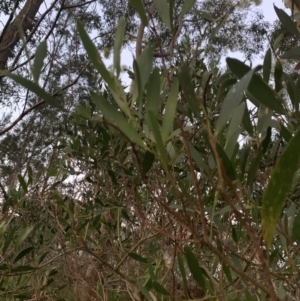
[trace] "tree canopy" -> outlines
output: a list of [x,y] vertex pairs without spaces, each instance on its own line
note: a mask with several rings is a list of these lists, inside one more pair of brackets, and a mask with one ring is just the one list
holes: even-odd
[[[258,300],[299,300],[300,220],[299,179],[300,143],[299,121],[300,82],[297,62],[300,58],[299,45],[298,16],[290,4],[291,16],[274,5],[278,20],[273,24],[267,23],[257,6],[260,1],[206,0],[90,0],[50,0],[5,0],[0,3],[0,9],[4,20],[0,37],[0,102],[2,114],[0,125],[0,241],[0,300],[132,300],[136,301],[177,300],[251,301]],[[132,52],[132,67],[120,60],[124,48]],[[121,79],[126,72],[130,81]],[[231,56],[239,52],[239,59]],[[262,65],[254,65],[259,59]]]

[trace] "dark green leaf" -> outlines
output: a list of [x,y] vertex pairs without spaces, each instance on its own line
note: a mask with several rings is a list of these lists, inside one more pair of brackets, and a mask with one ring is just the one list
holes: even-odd
[[263,78],[267,84],[268,83],[269,83],[270,76],[272,65],[272,53],[270,48],[269,48],[266,53],[265,58],[264,56],[263,69]]
[[283,59],[289,59],[300,60],[300,46],[297,46],[285,52],[281,57]]
[[295,218],[293,223],[292,236],[293,241],[299,242],[300,240],[300,214],[297,214]]
[[174,78],[172,86],[167,101],[165,109],[165,113],[164,115],[161,133],[162,137],[164,143],[166,143],[169,135],[173,130],[173,126],[176,110],[178,98],[179,87],[179,83],[177,78]]
[[147,45],[141,54],[137,61],[139,67],[141,79],[141,87],[142,91],[144,89],[152,70],[153,66],[153,51],[151,46]]
[[148,18],[147,18],[143,3],[143,1],[141,0],[129,0],[130,4],[136,9],[144,25],[144,26],[148,26]]
[[183,18],[184,15],[189,12],[191,8],[192,8],[196,1],[197,0],[185,0],[183,4],[183,6],[179,16],[179,18]]
[[225,152],[221,146],[217,143],[216,145],[218,154],[223,166],[223,172],[225,173],[224,175],[228,177],[232,180],[235,180],[236,176],[235,171],[230,160]]
[[25,256],[29,253],[35,248],[33,247],[30,247],[26,248],[19,253],[14,260],[13,263],[15,263]]
[[27,265],[23,265],[21,266],[13,267],[11,270],[11,272],[25,272],[34,270],[37,268]]
[[183,261],[179,253],[177,256],[177,259],[180,272],[182,277],[184,290],[185,291],[185,295],[188,296],[188,285],[187,280],[186,273]]
[[167,170],[167,161],[166,152],[159,127],[159,125],[155,116],[153,112],[149,110],[148,114],[151,125],[155,139],[157,147],[157,149],[160,155],[160,159],[164,170]]
[[160,78],[159,69],[155,68],[150,76],[147,89],[146,104],[146,111],[152,111],[156,117],[159,107],[160,83]]
[[17,75],[9,73],[6,75],[27,89],[34,93],[38,96],[42,98],[44,101],[50,105],[60,109],[63,109],[62,105],[52,96],[49,94],[42,88],[37,84],[33,82],[18,75]]
[[[241,80],[232,87],[227,94],[222,105],[220,115],[217,121],[216,127],[216,131],[219,132],[226,124],[229,119],[232,115],[234,110],[241,102],[244,96],[243,93],[248,87],[256,69],[252,69],[243,76]],[[238,61],[233,60],[230,64],[233,65],[237,64]]]
[[195,280],[203,290],[204,291],[206,291],[206,284],[205,280],[203,276],[203,272],[199,265],[197,258],[196,258],[191,249],[187,246],[185,246],[185,253],[188,265],[191,272]]
[[268,184],[263,196],[262,205],[262,218],[264,234],[264,237],[268,246],[271,244],[273,236],[274,231],[279,217],[286,200],[286,198],[291,187],[294,175],[299,165],[300,153],[299,151],[300,147],[300,131],[298,131],[290,141],[277,161],[275,166],[271,174],[271,177]]
[[275,91],[278,92],[283,88],[282,82],[283,78],[283,71],[281,63],[279,60],[277,60],[275,66],[274,73],[275,87]]
[[137,261],[144,263],[148,263],[148,259],[141,256],[135,253],[128,253],[128,256]]
[[25,194],[26,193],[28,192],[27,186],[27,183],[26,183],[24,178],[19,174],[18,177],[18,179],[22,188]]
[[297,28],[295,24],[289,15],[283,10],[278,8],[274,5],[274,8],[277,15],[279,19],[285,28],[291,33],[297,37],[299,37],[299,33]]
[[[248,90],[259,102],[280,114],[285,114],[285,110],[283,106],[284,101],[277,93],[273,91],[263,79],[259,75],[255,74],[254,75],[248,87]],[[228,65],[230,69],[237,77],[241,79],[246,73],[250,71],[250,67],[246,65],[238,60],[230,58],[226,59]]]
[[144,175],[146,175],[146,174],[151,168],[154,161],[155,157],[152,152],[147,151],[145,154],[142,165],[142,170]]
[[146,148],[146,147],[143,141],[136,131],[134,129],[128,122],[121,113],[117,111],[115,107],[108,102],[103,95],[90,91],[91,96],[96,105],[97,108],[101,110],[106,119],[116,125],[116,126],[126,137],[128,139],[140,146],[144,148]]
[[153,283],[153,288],[154,286],[155,291],[163,295],[170,295],[166,289],[160,284],[156,281],[151,282]]

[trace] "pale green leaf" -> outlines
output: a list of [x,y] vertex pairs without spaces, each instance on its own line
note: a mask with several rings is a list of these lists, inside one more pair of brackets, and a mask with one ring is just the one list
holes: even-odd
[[120,64],[121,50],[123,42],[125,30],[126,22],[124,17],[121,17],[119,20],[118,26],[116,31],[114,45],[114,67],[117,73],[117,76],[119,76],[121,68],[120,69]]
[[160,16],[162,20],[170,31],[172,31],[172,26],[171,22],[169,6],[167,0],[153,0],[155,6],[158,11],[159,15]]
[[21,231],[21,232],[16,240],[15,247],[17,249],[21,246],[24,241],[28,236],[34,228],[33,226],[28,226],[30,227],[27,227]]
[[172,86],[167,101],[165,109],[165,113],[164,115],[161,134],[162,136],[163,142],[166,143],[169,135],[173,130],[174,117],[175,117],[176,110],[178,98],[179,87],[179,83],[177,78],[174,78]]
[[147,18],[143,3],[143,1],[141,0],[129,0],[130,4],[136,9],[144,25],[144,26],[148,26],[148,18]]
[[105,98],[103,95],[90,91],[91,96],[96,105],[97,108],[100,109],[106,119],[117,127],[119,131],[123,133],[126,137],[129,140],[135,143],[143,148],[147,148],[145,144],[141,138],[131,125],[128,122],[121,113],[117,111],[115,107],[110,104]]
[[179,16],[179,18],[183,18],[184,15],[189,12],[191,8],[192,8],[196,1],[197,0],[185,0],[183,4],[183,6]]
[[40,75],[43,65],[44,60],[47,54],[47,43],[48,42],[44,41],[40,43],[36,50],[34,61],[32,67],[32,72],[34,80],[37,83],[39,79]]
[[298,131],[285,148],[283,152],[277,161],[273,170],[271,174],[271,177],[267,186],[264,193],[262,203],[262,220],[264,233],[264,237],[268,246],[271,244],[277,221],[280,216],[283,207],[286,201],[286,198],[292,186],[293,180],[294,175],[297,170],[300,157],[300,131]]

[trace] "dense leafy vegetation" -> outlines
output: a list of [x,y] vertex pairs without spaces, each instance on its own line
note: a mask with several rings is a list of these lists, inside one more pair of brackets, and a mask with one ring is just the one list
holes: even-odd
[[[254,1],[219,0],[214,2],[190,0],[53,1],[44,9],[38,1],[7,1],[0,5],[8,19],[0,37],[1,89],[1,105],[4,113],[0,124],[1,152],[0,291],[0,300],[227,300],[300,300],[299,274],[300,245],[299,172],[300,143],[299,120],[300,84],[299,73],[291,67],[299,58],[299,32],[291,17],[275,6],[278,20],[272,27],[255,8]],[[132,68],[121,64],[121,52],[126,47],[135,49]],[[220,63],[228,51],[241,51],[246,61],[227,56],[225,66]],[[262,52],[265,52],[260,66],[247,65]],[[15,35],[11,35],[11,53],[7,53],[9,34],[16,29],[11,24],[19,24]],[[129,73],[130,83],[120,81],[125,72]],[[104,56],[112,58],[111,67],[104,63]],[[36,20],[28,21],[29,11]]]

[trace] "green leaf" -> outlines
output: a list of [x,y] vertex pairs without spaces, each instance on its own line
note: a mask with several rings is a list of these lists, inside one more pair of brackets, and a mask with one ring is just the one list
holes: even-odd
[[152,152],[147,151],[145,154],[142,164],[142,170],[144,175],[146,175],[146,174],[151,168],[153,164],[155,157]]
[[136,9],[144,25],[144,26],[148,26],[148,21],[144,7],[143,2],[142,0],[129,0],[130,4]]
[[167,0],[153,0],[154,5],[158,11],[159,15],[160,16],[162,20],[170,31],[172,31],[172,26],[171,22],[169,6]]
[[23,265],[21,266],[13,267],[11,270],[11,272],[25,272],[35,270],[36,268],[32,266],[27,265]]
[[141,284],[139,282],[137,285],[139,289],[147,299],[149,301],[153,301],[153,299],[146,288]]
[[272,53],[270,48],[269,48],[266,53],[265,58],[264,56],[263,69],[263,78],[267,84],[268,83],[269,83],[270,76],[272,65]]
[[183,18],[184,15],[190,11],[190,10],[196,2],[196,0],[185,0],[183,4],[182,9],[180,13],[179,18]]
[[297,28],[295,24],[289,15],[283,10],[278,8],[274,5],[274,8],[277,15],[279,19],[285,28],[291,33],[297,37],[299,37],[299,33]]
[[25,194],[26,193],[28,192],[27,185],[27,184],[24,178],[19,174],[18,177],[18,179],[22,188]]
[[[223,170],[226,176],[228,176],[231,180],[235,180],[236,178],[235,170],[234,169],[230,160],[227,155],[223,149],[220,145],[221,144],[216,143],[216,146],[218,154],[222,162],[224,169],[225,170]],[[215,159],[217,160],[216,157]]]
[[300,46],[297,46],[287,51],[282,55],[281,56],[280,58],[285,59],[291,59],[300,60]]
[[283,69],[280,61],[278,60],[277,60],[275,65],[274,72],[275,87],[275,91],[278,92],[283,88],[282,82],[283,78]]
[[154,289],[155,289],[155,291],[163,295],[170,295],[166,289],[160,284],[156,281],[152,281]]
[[49,94],[42,88],[37,84],[33,82],[18,75],[12,74],[13,73],[8,73],[7,76],[27,89],[34,93],[38,96],[42,98],[44,101],[50,105],[60,109],[63,109],[62,105],[58,103],[56,99],[51,95]]
[[33,76],[35,82],[38,83],[38,82],[43,65],[43,62],[47,54],[47,43],[48,42],[44,41],[40,43],[36,50],[34,61],[31,70],[32,68],[32,72]]
[[273,50],[275,51],[279,48],[280,44],[282,41],[284,37],[284,34],[280,34],[275,40],[273,44]]
[[25,256],[29,253],[35,248],[33,247],[30,247],[26,248],[19,253],[14,260],[13,263],[15,263]]
[[128,256],[135,260],[140,262],[143,263],[148,263],[148,259],[141,256],[135,253],[128,253]]
[[185,254],[189,268],[195,280],[203,290],[205,293],[206,289],[206,284],[205,280],[203,276],[203,272],[199,265],[197,258],[196,258],[191,249],[187,246],[185,246]]
[[223,264],[223,271],[226,277],[230,284],[232,283],[232,278],[230,269],[228,268],[229,267]]
[[179,83],[177,78],[174,78],[173,82],[167,101],[165,109],[165,112],[162,125],[162,129],[161,133],[162,137],[164,143],[166,143],[169,135],[173,130],[174,117],[175,117],[176,110],[178,98],[179,87]]
[[85,30],[81,22],[77,20],[77,26],[79,34],[85,49],[87,53],[89,58],[96,69],[102,77],[105,82],[107,83],[110,90],[115,100],[120,108],[128,117],[132,118],[130,109],[127,103],[126,96],[123,88],[121,84],[115,76],[107,70],[99,54],[97,49],[88,35]]
[[160,155],[160,159],[163,167],[166,172],[167,168],[167,161],[166,152],[161,135],[159,127],[159,125],[153,112],[151,111],[148,112],[148,113],[150,124],[152,128],[156,143],[157,147],[157,149]]
[[[250,83],[248,87],[248,91],[262,104],[268,107],[276,112],[280,114],[285,114],[285,110],[283,106],[284,101],[276,92],[272,90],[264,80],[258,75],[254,74]],[[250,67],[236,59],[228,58],[226,60],[229,67],[232,72],[240,79],[246,74],[250,71]]]
[[[228,92],[226,96],[222,105],[221,112],[216,124],[216,132],[219,133],[223,128],[233,113],[235,108],[238,107],[242,100],[243,100],[244,96],[243,92],[247,89],[254,74],[256,70],[257,69],[252,69],[243,76],[240,81],[233,86]],[[240,62],[239,61],[235,60],[231,62],[230,60],[230,65],[234,65],[238,62]]]
[[249,134],[251,136],[253,136],[253,127],[250,117],[250,111],[249,113],[248,109],[246,104],[245,109],[243,116],[243,120],[242,122],[245,129]]
[[177,258],[178,264],[181,275],[183,280],[183,284],[185,295],[188,296],[188,286],[186,274],[185,269],[182,258],[181,257],[179,253],[177,256]]
[[114,45],[114,67],[117,73],[117,76],[119,76],[121,68],[120,67],[121,48],[123,43],[124,36],[126,23],[125,18],[122,16],[119,20],[118,26],[116,31]]
[[189,147],[191,154],[192,157],[195,162],[199,168],[201,172],[204,171],[208,176],[210,175],[210,171],[202,156],[201,155],[191,143],[189,143]]
[[292,187],[292,183],[294,175],[298,168],[300,156],[299,147],[300,149],[300,131],[298,131],[290,141],[277,161],[273,170],[267,187],[265,190],[262,201],[262,220],[264,233],[264,237],[268,246],[271,244],[275,228],[290,189]]
[[235,149],[237,144],[237,140],[242,130],[240,126],[242,122],[244,114],[245,108],[245,102],[242,102],[234,111],[227,132],[226,136],[225,151],[228,157],[232,158]]
[[139,105],[139,117],[141,117],[142,101],[143,93],[141,79],[141,73],[137,62],[134,58],[133,62],[134,78],[134,84],[133,99],[131,105],[132,108],[137,101]]
[[34,228],[33,226],[28,226],[30,227],[27,227],[21,231],[21,232],[16,240],[15,247],[17,249],[21,246],[24,241]]
[[7,237],[2,248],[2,253],[5,254],[5,253],[12,241],[14,237],[14,235],[17,229],[17,227],[14,227],[10,232]]
[[128,122],[121,113],[117,111],[115,107],[108,102],[103,95],[90,91],[91,96],[97,108],[100,109],[106,119],[112,123],[115,124],[119,131],[120,130],[126,137],[126,138],[130,140],[143,148],[146,148],[146,146],[141,138],[131,125]]
[[179,73],[178,75],[181,87],[183,91],[183,93],[189,105],[192,112],[196,117],[196,118],[200,118],[200,110],[199,103],[196,96],[194,89],[193,82],[190,73],[190,68],[188,63],[186,62],[178,69]]
[[296,242],[300,241],[300,230],[299,232],[300,226],[300,214],[298,214],[295,218],[294,220],[292,232],[292,237],[293,241],[297,241]]
[[153,66],[153,51],[151,46],[147,45],[141,54],[137,61],[139,68],[141,76],[141,87],[142,91],[144,89],[152,70]]
[[160,78],[159,69],[155,68],[150,76],[147,89],[146,102],[146,110],[147,112],[152,111],[156,117],[159,107],[160,83]]
[[217,26],[213,28],[209,37],[209,41],[212,41],[215,37],[216,35],[223,26],[225,25],[230,14],[231,13],[227,13],[217,25]]

